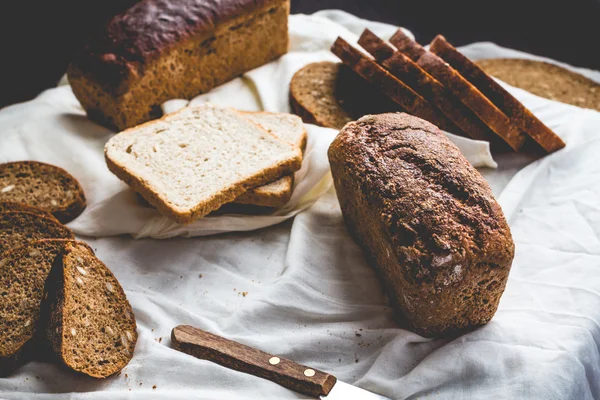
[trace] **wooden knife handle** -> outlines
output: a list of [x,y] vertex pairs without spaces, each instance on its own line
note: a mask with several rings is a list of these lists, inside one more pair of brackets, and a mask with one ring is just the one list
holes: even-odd
[[174,328],[171,335],[173,346],[178,350],[201,359],[211,361],[231,369],[264,378],[299,393],[315,397],[328,394],[336,382],[336,378],[328,374],[261,351],[187,325],[181,325]]

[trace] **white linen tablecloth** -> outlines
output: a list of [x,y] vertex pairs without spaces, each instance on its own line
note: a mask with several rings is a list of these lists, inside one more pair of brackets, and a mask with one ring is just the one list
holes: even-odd
[[[10,399],[246,399],[282,399],[305,398],[275,384],[179,353],[170,348],[170,329],[179,324],[188,324],[334,374],[340,379],[393,398],[487,399],[510,398],[545,399],[600,399],[600,113],[546,100],[509,86],[510,90],[567,142],[567,148],[540,160],[516,154],[498,155],[498,169],[480,169],[498,197],[509,220],[516,245],[516,256],[507,287],[494,320],[482,328],[454,339],[429,340],[397,327],[374,273],[347,232],[332,188],[288,221],[256,231],[191,238],[133,240],[132,236],[83,237],[117,276],[126,291],[137,318],[139,338],[133,359],[120,375],[100,381],[73,374],[53,364],[30,362],[9,378],[0,379],[0,397]],[[77,165],[71,172],[82,181],[89,198],[93,201],[124,190],[116,178],[110,183],[98,172],[106,169],[100,152],[110,133],[86,121],[66,86],[43,93],[37,100],[0,110],[0,162],[22,159],[56,160],[57,165]],[[396,28],[366,21],[341,12],[326,11],[312,16],[291,16],[292,43],[301,58],[336,59],[324,52],[340,32],[352,39],[366,26],[388,38]],[[262,84],[257,95],[230,96],[230,106],[241,108],[259,97],[262,109],[277,111],[287,105],[284,85],[278,95],[261,94]],[[511,56],[515,53],[487,43],[464,47],[466,54],[476,58]],[[590,78],[600,81],[600,73],[580,70]],[[112,234],[107,226],[97,226],[99,235]],[[250,79],[261,71],[255,70],[242,79]],[[40,141],[42,132],[53,139]],[[65,152],[65,143],[73,148]]]

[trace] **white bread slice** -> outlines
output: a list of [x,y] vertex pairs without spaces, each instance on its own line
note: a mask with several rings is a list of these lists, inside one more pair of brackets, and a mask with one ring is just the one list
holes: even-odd
[[126,130],[111,138],[105,147],[105,157],[109,170],[128,184],[164,215],[179,223],[189,223],[232,201],[247,190],[273,181],[300,168],[302,157],[301,151],[249,121],[236,111],[206,104],[196,107],[188,107],[159,119]]
[[[254,123],[271,133],[277,136],[303,151],[306,146],[307,139],[307,135],[301,118],[295,115],[283,113],[261,112],[249,112],[239,111],[242,115]],[[233,201],[239,204],[249,204],[270,207],[277,207],[285,205],[289,200],[291,196],[293,188],[293,175],[287,175],[271,183],[249,190]]]

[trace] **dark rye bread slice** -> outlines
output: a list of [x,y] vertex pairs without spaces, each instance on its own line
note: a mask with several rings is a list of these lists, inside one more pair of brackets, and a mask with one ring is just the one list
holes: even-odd
[[506,284],[514,255],[514,245],[508,224],[486,181],[444,134],[431,123],[402,113],[366,116],[345,126],[329,147],[328,155],[336,191],[346,224],[351,235],[363,249],[380,276],[393,306],[411,330],[425,337],[454,335],[486,323],[493,317]]
[[45,328],[46,338],[53,354],[69,368],[95,378],[105,378],[122,370],[131,360],[137,339],[136,322],[132,309],[120,284],[110,270],[96,257],[89,246],[81,242],[71,242],[66,244],[63,251],[55,260],[45,287],[46,299],[42,306],[42,315],[47,324]]
[[467,107],[451,93],[438,81],[410,59],[366,28],[357,43],[367,51],[382,65],[398,78],[434,105],[462,130],[468,136],[474,139],[488,141],[495,139],[496,135]]
[[527,134],[546,151],[550,153],[565,147],[565,143],[559,137],[520,102],[478,66],[462,54],[447,41],[442,35],[437,35],[430,45],[430,51],[440,57],[454,68],[465,78],[488,98],[503,112],[509,117],[511,122]]
[[408,112],[414,115],[427,120],[433,123],[442,129],[449,131],[456,131],[458,128],[442,114],[432,106],[422,97],[391,74],[373,60],[340,37],[338,37],[330,50],[341,59],[344,64],[352,68],[355,72],[373,85]]
[[0,258],[4,251],[23,245],[30,241],[42,239],[74,239],[73,233],[67,228],[54,219],[41,216],[37,214],[26,212],[9,211],[0,213]]
[[[518,151],[523,145],[525,138],[518,127],[511,123],[510,119],[483,94],[443,60],[431,52],[425,51],[423,47],[398,30],[389,41],[400,51],[410,56],[416,63],[439,81],[468,107],[493,131],[514,150]],[[414,58],[420,54],[418,60]]]
[[347,123],[365,114],[398,111],[400,107],[378,91],[348,67],[340,63],[328,62],[318,62],[306,65],[295,73],[290,83],[289,99],[292,112],[301,117],[304,122],[335,129],[340,129]]
[[86,199],[82,188],[77,180],[66,171],[56,166],[34,161],[20,161],[0,164],[0,202],[8,201],[22,203],[39,208],[52,214],[62,223],[67,223],[81,214],[86,206]]
[[0,202],[0,213],[12,211],[27,212],[39,215],[45,217],[49,218],[54,219],[58,222],[54,216],[48,212],[38,208],[21,203],[13,202]]
[[40,308],[46,279],[51,269],[53,261],[60,252],[67,240],[51,239],[37,241],[9,250],[0,255],[0,376],[6,376],[32,356],[31,351],[34,347],[40,313]]

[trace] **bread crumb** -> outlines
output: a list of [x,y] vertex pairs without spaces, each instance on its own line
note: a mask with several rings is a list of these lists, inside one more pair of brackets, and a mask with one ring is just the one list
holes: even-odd
[[242,292],[242,296],[245,297],[247,296],[248,292]]
[[152,389],[156,389],[157,387],[157,385],[153,385]]
[[199,276],[199,278],[202,278],[203,276],[204,275],[200,273]]
[[160,344],[162,341],[162,337],[160,337],[158,341]]
[[361,337],[363,335],[359,334],[361,333],[355,332],[355,334],[357,337]]

